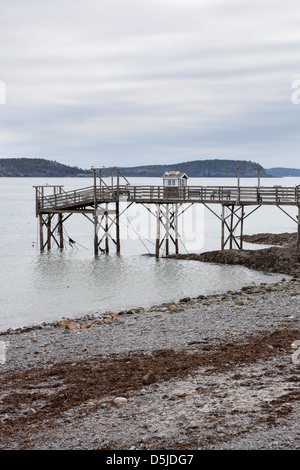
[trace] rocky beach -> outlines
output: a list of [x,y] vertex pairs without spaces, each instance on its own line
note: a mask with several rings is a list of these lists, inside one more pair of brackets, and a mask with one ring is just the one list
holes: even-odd
[[257,250],[226,251],[184,256],[204,262],[245,264],[248,268],[283,274],[277,283],[245,285],[240,291],[228,291],[213,295],[183,298],[179,301],[122,311],[108,312],[76,319],[60,318],[57,322],[5,331],[0,334],[1,399],[0,404],[0,450],[7,450],[183,450],[298,450],[300,446],[299,390],[300,334],[299,330],[300,264],[295,234],[245,236],[247,242],[273,245]]

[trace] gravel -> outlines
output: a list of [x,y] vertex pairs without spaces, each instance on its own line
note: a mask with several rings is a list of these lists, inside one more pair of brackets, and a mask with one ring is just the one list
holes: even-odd
[[[277,283],[245,286],[241,291],[183,299],[179,302],[170,302],[147,309],[141,307],[128,311],[112,312],[71,320],[61,318],[58,322],[5,331],[0,336],[1,391],[0,396],[0,449],[83,450],[108,449],[143,450],[159,449],[224,450],[249,449],[292,450],[300,448],[299,407],[300,403],[298,345],[293,342],[300,340],[299,323],[300,280],[286,277]],[[144,376],[148,374],[156,378],[148,384]]]

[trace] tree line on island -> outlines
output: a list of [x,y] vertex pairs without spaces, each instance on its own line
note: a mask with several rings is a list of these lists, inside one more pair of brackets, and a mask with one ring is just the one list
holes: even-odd
[[[127,177],[160,177],[167,171],[178,171],[186,173],[190,177],[237,177],[239,167],[241,177],[258,177],[258,169],[261,177],[300,176],[300,170],[284,168],[277,168],[265,169],[259,163],[243,160],[206,159],[166,165],[147,165],[132,167],[121,167],[122,173]],[[41,158],[0,158],[0,177],[91,177],[93,174],[92,170],[83,169],[76,166],[71,166],[59,163],[55,161]],[[95,162],[95,168],[98,167],[97,162]],[[99,167],[102,167],[101,161]]]

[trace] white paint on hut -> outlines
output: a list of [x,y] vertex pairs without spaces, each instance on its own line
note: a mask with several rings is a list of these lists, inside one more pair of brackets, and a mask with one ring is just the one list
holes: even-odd
[[179,197],[181,192],[185,190],[184,189],[187,185],[188,176],[183,172],[177,171],[167,171],[163,176],[164,196],[169,198],[172,197]]

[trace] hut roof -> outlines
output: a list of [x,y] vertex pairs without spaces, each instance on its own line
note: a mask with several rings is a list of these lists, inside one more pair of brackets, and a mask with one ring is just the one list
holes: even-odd
[[169,178],[167,179],[173,178],[175,179],[188,178],[186,174],[184,172],[174,171],[168,171],[164,173],[163,178]]

